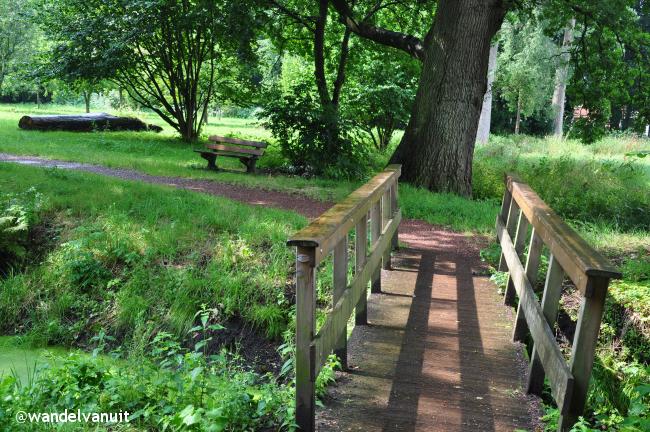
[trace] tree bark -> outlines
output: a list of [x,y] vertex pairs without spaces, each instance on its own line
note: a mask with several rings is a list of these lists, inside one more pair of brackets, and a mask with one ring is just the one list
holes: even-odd
[[92,93],[88,91],[83,91],[83,96],[85,104],[85,111],[87,114],[90,113],[90,100]]
[[521,106],[522,102],[521,93],[521,89],[518,94],[517,104],[516,115],[515,124],[514,135],[518,135],[520,130],[521,112]]
[[563,137],[563,128],[564,112],[566,97],[566,88],[568,77],[570,56],[569,49],[573,39],[573,30],[575,26],[575,19],[571,19],[564,32],[562,47],[561,61],[556,71],[556,79],[552,102],[554,117],[553,127],[554,129],[554,136]]
[[497,42],[490,46],[487,80],[487,89],[483,99],[476,140],[477,144],[486,144],[489,138],[491,121],[492,97],[492,90],[495,74],[496,62],[498,51],[498,42]]
[[492,37],[500,27],[506,12],[506,7],[501,0],[441,0],[438,4],[433,24],[424,42],[424,61],[413,111],[404,135],[390,162],[402,164],[402,180],[434,191],[455,193],[460,195],[471,196],[472,161],[480,112],[487,85],[488,59]]

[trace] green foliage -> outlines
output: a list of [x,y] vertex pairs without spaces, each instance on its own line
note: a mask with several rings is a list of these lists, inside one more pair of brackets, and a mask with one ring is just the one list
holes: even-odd
[[557,54],[558,48],[544,32],[544,24],[533,18],[523,21],[512,15],[509,20],[505,21],[499,33],[502,48],[497,58],[497,71],[495,77],[494,89],[506,100],[510,112],[514,114],[519,110],[522,117],[529,117],[543,112],[542,117],[547,117],[551,114],[549,109],[551,97],[553,90],[555,70],[558,62],[553,60]]
[[[650,368],[635,362],[623,362],[606,353],[597,356],[594,366],[587,405],[590,415],[580,418],[570,431],[575,432],[593,432],[602,430],[628,432],[640,432],[648,430],[650,423],[648,416],[650,412]],[[556,431],[559,417],[558,409],[551,406],[545,406],[546,415],[542,419],[545,423],[544,431]]]
[[261,115],[265,120],[264,125],[271,130],[281,149],[283,156],[288,159],[291,165],[288,169],[291,173],[314,175],[324,175],[328,177],[345,179],[360,177],[366,168],[362,162],[365,151],[363,147],[355,144],[349,135],[351,125],[340,117],[338,110],[322,106],[310,89],[310,85],[304,83],[293,86],[289,92],[284,94],[276,90],[270,92],[269,99]]
[[8,269],[13,265],[18,264],[27,256],[28,236],[30,231],[38,221],[38,212],[42,205],[42,197],[35,189],[31,188],[23,193],[15,194],[0,194],[0,274]]
[[618,128],[621,120],[623,128],[631,127],[639,131],[649,123],[648,98],[650,83],[649,55],[650,51],[650,15],[647,2],[635,0],[607,0],[566,2],[561,0],[547,0],[541,9],[544,17],[549,23],[548,30],[551,33],[564,27],[570,18],[576,18],[575,38],[571,51],[571,62],[574,71],[567,89],[567,100],[574,106],[580,106],[588,110],[588,117],[576,122],[573,131],[586,143],[594,142],[604,135],[607,127]]
[[[22,385],[11,376],[0,379],[0,429],[12,429],[15,425],[14,415],[19,411],[34,412],[61,412],[65,410],[88,412],[128,412],[131,427],[152,431],[175,430],[212,431],[230,431],[259,430],[267,428],[290,429],[293,423],[292,388],[276,384],[272,378],[244,370],[224,352],[207,359],[200,353],[183,350],[171,339],[160,335],[151,344],[152,353],[168,361],[156,362],[147,357],[124,361],[113,361],[103,357],[90,357],[78,354],[71,354],[59,364],[37,370],[32,385]],[[81,426],[81,430],[92,430],[90,426]]]
[[0,95],[6,93],[3,87],[6,79],[21,69],[21,64],[25,62],[29,56],[31,50],[35,39],[35,31],[33,19],[34,8],[31,0],[0,0]]
[[357,128],[370,138],[375,149],[382,153],[389,149],[392,138],[397,130],[405,129],[409,118],[417,87],[418,63],[414,60],[395,56],[393,52],[374,51],[368,50],[362,60],[351,65],[349,89],[345,96],[343,111],[345,116],[350,119]]

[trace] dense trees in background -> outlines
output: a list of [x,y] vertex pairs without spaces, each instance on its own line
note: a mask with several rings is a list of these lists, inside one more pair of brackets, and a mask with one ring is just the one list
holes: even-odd
[[7,77],[21,70],[30,59],[30,53],[34,48],[36,27],[34,21],[34,9],[30,0],[0,0],[0,94],[2,94]]
[[[123,107],[126,100],[155,112],[189,142],[197,139],[209,112],[227,103],[257,111],[279,144],[292,172],[351,177],[364,173],[368,151],[393,152],[391,161],[403,164],[403,179],[418,186],[465,195],[471,194],[472,158],[476,140],[485,142],[490,125],[492,132],[568,135],[592,142],[611,129],[642,131],[650,121],[650,3],[646,0],[539,0],[534,2],[422,0],[416,2],[397,0],[247,0],[243,2],[197,0],[0,0],[0,97],[36,101],[53,96],[78,98],[89,112],[93,95],[112,92],[115,106]],[[486,96],[490,50],[496,57],[491,93]],[[405,131],[396,149],[391,141],[398,129]],[[480,115],[489,120],[477,136]],[[573,120],[574,109],[579,108],[584,117]]]

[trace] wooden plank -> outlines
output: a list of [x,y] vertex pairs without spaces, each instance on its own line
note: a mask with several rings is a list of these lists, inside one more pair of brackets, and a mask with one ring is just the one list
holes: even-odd
[[[382,218],[382,230],[386,227],[390,220],[393,216],[391,198],[391,193],[392,187],[386,190],[382,198],[381,204],[382,208],[381,210]],[[385,251],[382,261],[382,268],[386,270],[391,270],[391,247],[387,247]]]
[[345,327],[354,307],[367,296],[367,286],[375,270],[380,267],[384,250],[390,246],[394,232],[398,229],[401,219],[401,210],[392,218],[389,223],[381,234],[377,243],[372,246],[368,259],[356,274],[343,294],[336,303],[315,338],[312,344],[314,348],[316,361],[315,370],[317,376],[329,354],[333,349],[340,334],[341,329]]
[[250,146],[258,148],[266,148],[269,144],[265,142],[246,140],[221,136],[213,135],[208,138],[210,141],[222,143],[234,144],[239,145]]
[[[529,245],[525,269],[526,275],[532,287],[535,287],[537,283],[537,275],[543,248],[543,242],[533,228]],[[528,329],[521,305],[518,305],[517,313],[513,335],[513,340],[523,342],[528,331]]]
[[[367,259],[368,231],[368,217],[365,213],[359,220],[356,225],[355,248],[355,278],[365,266]],[[367,324],[367,283],[364,290],[364,295],[360,297],[355,307],[355,325],[363,325]]]
[[[507,218],[502,219],[505,223],[508,228],[508,233],[512,236],[514,236],[517,220],[519,213],[519,209],[517,203],[513,200],[511,200],[509,209],[507,214]],[[500,271],[508,271],[507,265],[505,261],[503,253],[501,253],[498,269]]]
[[341,202],[331,208],[318,218],[290,238],[287,243],[290,246],[312,246],[317,248],[317,260],[331,251],[335,244],[353,228],[359,219],[367,213],[373,203],[379,200],[385,191],[395,183],[400,175],[401,165],[390,165],[384,170]]
[[575,333],[572,348],[570,367],[571,372],[575,378],[575,382],[572,400],[567,413],[563,411],[558,423],[558,431],[568,431],[583,412],[586,402],[600,326],[605,305],[605,301],[609,279],[591,276],[588,280],[594,295],[582,299]]
[[507,181],[507,186],[513,197],[551,252],[560,263],[563,269],[583,295],[588,296],[593,294],[587,282],[589,276],[616,279],[620,279],[622,275],[612,264],[592,247],[572,229],[527,185],[509,177]]
[[[373,248],[379,240],[382,230],[381,199],[372,204],[370,212],[371,238],[371,244]],[[377,293],[381,292],[381,267],[377,267],[373,274],[371,282],[371,293]]]
[[515,287],[528,325],[535,344],[538,348],[538,353],[544,369],[548,377],[551,388],[551,393],[562,413],[567,411],[573,388],[573,377],[568,367],[552,331],[545,318],[541,307],[527,278],[523,267],[515,250],[514,245],[505,227],[501,221],[497,219],[497,235]]
[[[348,265],[348,241],[347,236],[342,239],[334,249],[333,256],[333,304],[334,306],[343,295],[347,287]],[[339,359],[344,370],[347,369],[347,318],[345,323],[342,327],[340,334],[334,347],[334,353]]]
[[[564,278],[564,272],[556,259],[551,255],[547,272],[541,307],[545,318],[551,329],[556,322],[562,290],[562,285]],[[541,396],[544,380],[544,370],[535,345],[534,344],[531,356],[528,377],[527,392]]]
[[306,431],[315,431],[315,363],[311,344],[315,331],[315,307],[316,277],[315,254],[314,248],[297,247],[296,270],[296,355],[295,359],[296,365],[296,422],[300,429]]
[[[520,211],[518,214],[516,227],[515,231],[516,233],[514,238],[515,248],[518,256],[521,255],[525,245],[525,241],[529,224],[524,214]],[[515,293],[515,289],[509,273],[507,280],[504,298],[504,304],[510,305],[514,305]]]
[[211,144],[204,147],[213,150],[250,155],[258,156],[262,156],[264,154],[264,150],[262,150],[255,148],[249,148],[234,146],[218,144]]

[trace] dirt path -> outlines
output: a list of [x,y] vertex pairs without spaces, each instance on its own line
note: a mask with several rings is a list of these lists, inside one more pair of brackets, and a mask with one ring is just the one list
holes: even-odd
[[[325,408],[319,410],[317,421],[319,431],[389,432],[394,431],[492,431],[535,430],[540,411],[534,398],[526,397],[523,390],[525,369],[521,348],[511,342],[512,312],[504,306],[479,259],[480,239],[438,228],[421,221],[405,220],[400,227],[400,241],[408,246],[394,254],[392,271],[382,271],[382,293],[371,295],[368,302],[369,325],[355,327],[349,342],[350,370],[340,374],[339,382],[330,388]],[[32,165],[84,171],[124,179],[164,185],[222,196],[249,204],[275,207],[295,211],[313,219],[332,205],[296,195],[223,184],[212,181],[152,176],[129,170],[29,157],[21,157],[0,153],[0,160]]]
[[310,218],[316,218],[333,204],[310,199],[300,195],[260,189],[250,188],[207,180],[148,175],[134,170],[115,168],[89,164],[47,159],[33,156],[19,156],[0,152],[0,161],[17,163],[32,166],[67,169],[104,175],[125,180],[132,180],[155,184],[164,185],[228,198],[251,205],[265,206],[294,211]]

